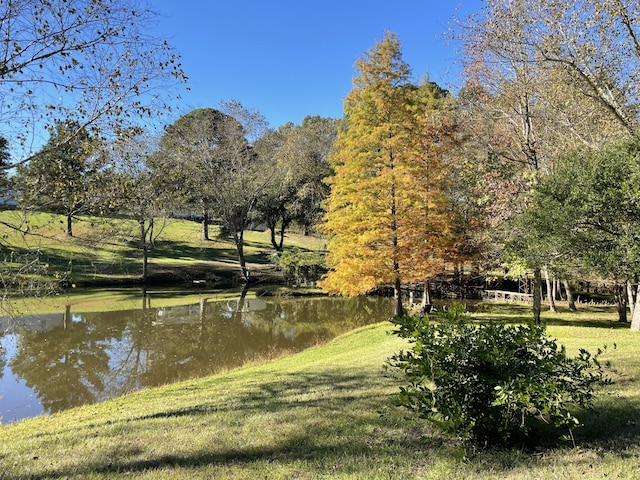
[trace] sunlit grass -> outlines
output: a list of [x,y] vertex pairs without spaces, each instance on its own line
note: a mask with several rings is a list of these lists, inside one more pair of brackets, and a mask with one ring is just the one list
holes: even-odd
[[[640,455],[640,382],[639,337],[625,328],[616,328],[609,318],[614,308],[590,308],[576,314],[561,313],[557,322],[549,322],[548,333],[573,352],[583,347],[593,351],[605,344],[609,347],[601,359],[612,363],[614,384],[601,392],[593,412],[578,412],[585,426],[576,431],[577,450],[570,445],[549,446],[532,452],[516,448],[505,450],[473,450],[458,440],[444,437],[429,425],[390,405],[390,400],[398,387],[398,380],[384,375],[380,369],[386,358],[403,346],[399,339],[389,334],[390,323],[361,328],[326,345],[262,364],[252,365],[210,377],[145,391],[100,404],[88,406],[47,417],[26,420],[0,428],[0,478],[205,478],[228,479],[244,478],[455,479],[556,479],[637,478]],[[488,306],[483,316],[505,313],[501,306]],[[527,322],[529,311],[513,314],[510,321]]]
[[[142,257],[137,243],[138,227],[133,220],[80,217],[73,223],[74,237],[68,237],[65,232],[66,222],[63,216],[41,213],[32,213],[25,216],[21,211],[0,211],[0,222],[17,226],[19,230],[0,225],[0,252],[7,262],[12,252],[39,251],[42,264],[47,264],[51,280],[56,276],[65,279],[66,288],[56,294],[36,299],[17,298],[12,312],[53,312],[63,310],[66,305],[81,304],[82,310],[135,308],[141,302],[135,292],[118,289],[118,285],[135,285],[140,278]],[[240,272],[235,246],[229,238],[217,238],[219,228],[210,225],[210,240],[202,240],[200,223],[177,219],[157,220],[154,228],[157,237],[150,247],[149,260],[149,278],[152,285],[174,285],[194,290],[188,299],[174,291],[165,295],[157,292],[158,286],[152,294],[158,306],[174,305],[178,302],[190,303],[199,299],[204,284],[208,289],[204,293],[212,295],[211,288],[228,287],[238,283]],[[270,243],[269,232],[247,231],[245,235],[245,255],[254,274],[260,274],[277,279],[277,273],[270,262],[270,256],[274,251]],[[286,235],[285,248],[324,249],[324,239],[291,233]],[[207,282],[194,288],[193,280]],[[90,287],[103,287],[99,292]]]

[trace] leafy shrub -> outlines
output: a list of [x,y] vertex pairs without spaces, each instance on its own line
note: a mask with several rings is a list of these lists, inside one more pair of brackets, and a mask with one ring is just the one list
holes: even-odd
[[300,285],[309,286],[315,286],[315,282],[326,272],[324,255],[313,252],[306,252],[295,248],[290,250],[286,250],[272,257],[272,261],[278,269],[282,270],[284,278],[289,285],[294,285],[298,288]]
[[594,356],[582,348],[575,358],[568,358],[564,346],[559,347],[554,339],[547,337],[543,326],[520,326],[497,324],[472,324],[461,305],[455,305],[447,311],[438,310],[432,318],[405,315],[392,320],[397,327],[394,333],[410,342],[412,349],[398,353],[389,359],[386,364],[401,370],[409,381],[408,387],[401,387],[397,402],[440,426],[446,432],[467,437],[479,444],[505,444],[511,441],[531,441],[532,434],[545,424],[568,429],[569,438],[573,439],[572,429],[580,425],[570,408],[575,406],[588,407],[592,405],[595,385],[608,382],[598,360],[601,350]]

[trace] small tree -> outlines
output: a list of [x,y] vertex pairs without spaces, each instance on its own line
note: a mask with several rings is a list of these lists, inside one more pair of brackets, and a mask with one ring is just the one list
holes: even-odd
[[[88,212],[95,206],[95,200],[100,197],[95,191],[98,185],[97,174],[101,167],[101,158],[98,153],[99,140],[73,122],[58,123],[51,134],[51,138],[41,151],[34,155],[28,163],[18,167],[15,183],[19,191],[22,204],[26,207],[56,212],[66,216],[66,235],[73,236],[73,220],[76,215]],[[73,138],[63,141],[70,135],[69,131],[78,131]]]
[[447,311],[439,311],[432,317],[403,316],[394,318],[393,322],[396,326],[395,334],[410,342],[411,348],[395,355],[388,360],[388,365],[400,369],[410,383],[401,389],[396,404],[406,407],[439,426],[446,432],[469,437],[478,444],[499,444],[521,439],[533,440],[533,434],[541,424],[550,424],[567,430],[571,438],[573,429],[580,425],[573,413],[571,406],[590,407],[594,394],[594,386],[608,381],[598,360],[598,356],[581,349],[577,357],[569,358],[563,346],[558,346],[555,340],[546,336],[544,327],[538,325],[522,326],[499,324],[472,324],[461,305],[455,305]]
[[144,135],[138,130],[133,130],[121,136],[110,148],[111,159],[113,166],[106,181],[113,208],[117,208],[121,213],[135,221],[136,225],[136,234],[131,235],[137,238],[138,247],[142,256],[142,260],[140,281],[145,284],[148,279],[148,272],[149,250],[155,239],[162,231],[156,228],[156,219],[166,217],[165,207],[168,202],[165,196],[156,172],[148,165],[148,161],[157,147],[157,139]]
[[[208,108],[194,110],[181,117],[166,129],[160,141],[160,149],[152,158],[152,167],[164,177],[164,190],[175,196],[182,196],[188,205],[198,204],[202,209],[205,222],[209,213],[214,214],[232,236],[237,250],[241,271],[245,280],[249,280],[244,251],[244,233],[252,219],[258,200],[263,194],[272,177],[272,173],[254,147],[257,141],[265,135],[267,130],[266,121],[259,112],[247,109],[236,101],[222,102],[219,110]],[[207,238],[206,223],[203,223],[203,238]]]
[[[265,221],[271,232],[271,243],[277,251],[283,251],[284,235],[285,231],[294,221],[302,226],[306,235],[310,227],[318,222],[322,209],[321,204],[328,193],[328,186],[323,182],[330,172],[328,157],[337,133],[338,120],[316,116],[306,116],[300,125],[286,124],[262,139],[256,146],[257,153],[268,157],[266,164],[273,172],[273,180],[258,203],[258,210],[261,218]],[[279,235],[276,234],[279,226]]]

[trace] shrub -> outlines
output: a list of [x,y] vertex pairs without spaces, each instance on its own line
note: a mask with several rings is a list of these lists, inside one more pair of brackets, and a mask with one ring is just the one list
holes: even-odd
[[272,262],[281,270],[286,281],[290,285],[294,285],[298,287],[303,284],[305,286],[315,286],[315,283],[326,270],[324,264],[324,255],[314,252],[306,252],[295,248],[291,250],[286,250],[272,257]]
[[566,438],[573,438],[573,429],[580,424],[570,409],[574,407],[591,407],[596,384],[608,383],[598,359],[601,349],[595,356],[582,349],[575,358],[568,358],[564,346],[559,347],[554,339],[548,338],[544,327],[535,325],[473,324],[460,305],[455,305],[447,311],[439,310],[430,317],[409,316],[397,317],[393,321],[397,328],[394,333],[410,342],[411,350],[401,352],[388,359],[387,364],[404,372],[410,384],[401,388],[397,400],[398,405],[406,407],[433,422],[449,433],[469,438],[477,444],[506,444],[513,441],[531,441],[532,433],[545,423],[555,426],[554,432],[568,431]]

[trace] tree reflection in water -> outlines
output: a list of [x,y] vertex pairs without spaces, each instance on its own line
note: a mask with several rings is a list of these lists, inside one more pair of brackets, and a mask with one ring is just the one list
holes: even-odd
[[[16,346],[13,352],[4,352],[5,376],[14,377],[7,381],[0,376],[0,385],[3,396],[24,395],[24,391],[11,391],[11,386],[21,380],[40,403],[40,413],[52,413],[63,409],[116,397],[127,392],[211,374],[253,361],[303,349],[360,326],[388,319],[392,312],[392,302],[389,298],[363,297],[349,299],[332,297],[283,299],[242,297],[231,301],[213,301],[203,297],[199,303],[175,307],[152,308],[150,296],[144,295],[140,309],[114,312],[72,313],[69,309],[63,314],[23,317],[0,324],[0,331],[5,339],[13,337]],[[35,414],[5,411],[0,400],[0,416],[8,421]]]

